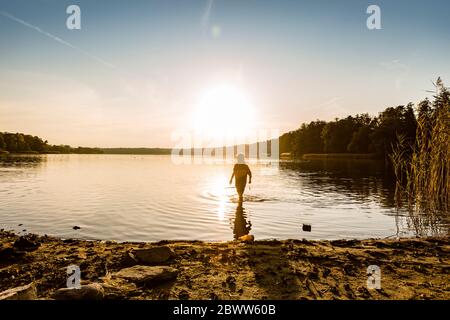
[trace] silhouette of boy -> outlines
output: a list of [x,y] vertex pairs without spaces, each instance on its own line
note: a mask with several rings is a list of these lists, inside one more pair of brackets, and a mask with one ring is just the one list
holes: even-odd
[[243,193],[244,193],[247,181],[247,174],[249,177],[249,184],[251,184],[252,176],[252,174],[248,166],[245,162],[245,158],[243,154],[239,153],[237,156],[237,162],[234,166],[232,175],[229,182],[231,185],[234,177],[235,179],[235,185],[237,192],[239,196],[239,202],[243,202]]

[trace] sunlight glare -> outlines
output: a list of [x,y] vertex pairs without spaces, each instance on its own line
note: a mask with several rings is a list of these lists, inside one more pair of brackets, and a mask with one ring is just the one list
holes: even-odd
[[250,101],[243,91],[236,87],[229,85],[220,85],[204,91],[199,100],[194,117],[194,128],[196,132],[210,138],[221,138],[226,137],[234,139],[239,139],[244,137],[255,125],[255,111]]

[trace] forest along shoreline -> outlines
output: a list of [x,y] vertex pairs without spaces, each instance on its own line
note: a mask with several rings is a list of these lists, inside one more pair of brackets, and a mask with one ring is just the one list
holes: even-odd
[[[151,243],[136,242],[92,241],[59,238],[29,234],[21,236],[9,231],[0,230],[0,300],[7,299],[450,299],[450,237],[432,238],[314,241],[298,240],[239,242],[162,241]],[[70,264],[80,267],[81,289],[67,289],[67,268]],[[367,283],[367,268],[372,265],[380,266],[381,273],[380,289],[369,289]]]

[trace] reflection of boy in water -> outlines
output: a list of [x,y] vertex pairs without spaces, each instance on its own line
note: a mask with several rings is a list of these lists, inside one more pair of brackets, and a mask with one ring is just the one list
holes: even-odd
[[251,184],[252,176],[252,174],[248,166],[245,162],[244,154],[240,153],[237,156],[237,162],[234,166],[232,175],[229,183],[232,184],[233,178],[234,176],[235,180],[235,185],[237,192],[239,196],[239,202],[243,202],[243,193],[244,193],[247,181],[247,174],[249,177],[249,184]]
[[243,206],[242,208],[242,203],[239,203],[238,207],[236,208],[236,212],[234,222],[233,232],[234,234],[234,239],[238,239],[241,237],[249,234],[251,229],[251,221],[247,222]]

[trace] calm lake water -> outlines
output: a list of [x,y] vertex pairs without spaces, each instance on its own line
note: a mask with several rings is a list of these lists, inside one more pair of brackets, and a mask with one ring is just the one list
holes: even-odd
[[[0,162],[0,228],[18,231],[75,238],[126,241],[152,241],[168,239],[229,240],[247,233],[253,234],[256,239],[328,239],[384,237],[449,234],[448,213],[421,214],[413,213],[406,208],[397,209],[394,204],[394,191],[391,180],[383,174],[383,164],[373,161],[313,161],[297,163],[281,162],[277,167],[269,164],[250,165],[254,176],[251,189],[247,188],[243,209],[238,207],[234,188],[230,188],[227,182],[232,170],[232,164],[210,165],[174,165],[169,156],[111,155],[39,155],[40,161],[16,161]],[[311,224],[311,232],[302,231],[302,224]],[[81,230],[73,230],[72,226],[80,226]]]

